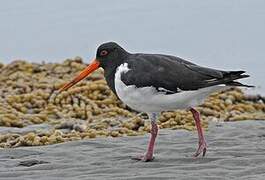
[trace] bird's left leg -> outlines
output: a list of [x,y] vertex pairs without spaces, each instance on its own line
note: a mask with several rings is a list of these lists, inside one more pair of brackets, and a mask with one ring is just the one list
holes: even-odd
[[190,108],[191,113],[192,112],[194,120],[195,120],[195,122],[198,134],[199,142],[198,141],[199,146],[197,150],[194,155],[194,157],[196,157],[200,155],[202,152],[202,156],[205,156],[207,148],[206,140],[205,140],[203,132],[201,125],[200,114],[198,111],[193,108]]
[[148,115],[151,121],[151,129],[150,133],[151,133],[150,139],[149,141],[147,150],[145,154],[137,156],[138,157],[133,157],[132,159],[144,161],[147,162],[145,161],[150,161],[154,159],[153,155],[154,151],[154,147],[156,138],[158,133],[158,126],[156,122],[157,118],[157,116],[160,114],[156,113],[148,113]]

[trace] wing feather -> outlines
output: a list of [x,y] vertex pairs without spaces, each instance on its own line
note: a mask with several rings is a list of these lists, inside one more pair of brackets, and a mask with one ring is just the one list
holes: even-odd
[[196,90],[202,88],[216,85],[221,84],[228,84],[234,80],[246,77],[249,75],[242,75],[243,71],[224,71],[203,67],[199,66],[195,64],[180,58],[172,56],[156,54],[134,54],[127,60],[128,64],[129,71],[125,73],[121,76],[122,81],[127,85],[134,85],[137,87],[142,87],[153,86],[158,90],[163,89],[171,93],[176,93],[182,90]]

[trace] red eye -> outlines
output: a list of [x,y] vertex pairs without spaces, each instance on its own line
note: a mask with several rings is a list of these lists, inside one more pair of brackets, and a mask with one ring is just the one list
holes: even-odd
[[100,53],[101,56],[106,56],[108,53],[108,51],[104,50],[103,49]]

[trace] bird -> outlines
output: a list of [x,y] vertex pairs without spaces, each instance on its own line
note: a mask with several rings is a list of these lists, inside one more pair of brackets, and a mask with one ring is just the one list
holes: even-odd
[[116,96],[124,103],[133,110],[146,113],[151,121],[150,128],[150,137],[147,149],[145,153],[132,157],[132,159],[146,162],[154,160],[154,151],[155,143],[158,133],[158,128],[157,121],[161,112],[166,111],[170,111],[180,109],[185,109],[191,112],[193,116],[198,134],[198,147],[193,156],[197,157],[201,154],[205,156],[207,149],[207,144],[201,124],[200,115],[199,111],[194,108],[203,103],[204,99],[212,93],[217,91],[221,91],[235,86],[248,87],[254,87],[252,86],[243,84],[235,80],[250,77],[245,71],[229,71],[219,70],[201,66],[176,56],[160,54],[130,53],[115,42],[107,42],[100,45],[97,49],[96,56],[86,68],[70,82],[65,84],[59,89],[59,93],[68,89],[86,77],[100,67],[104,69],[104,76],[109,87]]

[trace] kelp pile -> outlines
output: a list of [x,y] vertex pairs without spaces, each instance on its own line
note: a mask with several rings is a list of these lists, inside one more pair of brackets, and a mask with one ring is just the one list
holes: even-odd
[[[150,131],[149,123],[145,114],[135,112],[118,100],[108,87],[103,75],[103,70],[98,70],[77,85],[65,92],[58,94],[56,92],[62,85],[70,80],[86,67],[81,58],[77,57],[73,59],[68,59],[61,63],[45,63],[39,64],[22,61],[15,61],[7,65],[0,64],[0,147],[11,147],[26,146],[45,145],[83,139],[101,137],[113,137],[141,135]],[[265,119],[265,109],[264,98],[260,96],[247,96],[239,89],[232,88],[232,89],[219,93],[212,94],[205,102],[205,103],[197,108],[202,114],[203,127],[207,128],[209,120],[222,121],[234,121],[250,119]],[[158,123],[160,128],[184,129],[191,130],[195,129],[193,118],[190,112],[183,110],[168,112],[163,112],[160,117]]]

